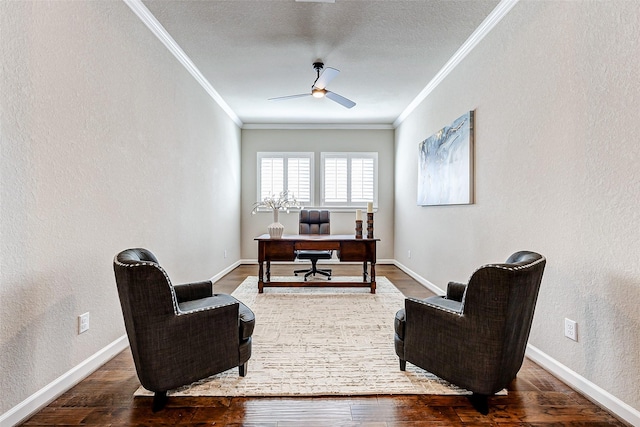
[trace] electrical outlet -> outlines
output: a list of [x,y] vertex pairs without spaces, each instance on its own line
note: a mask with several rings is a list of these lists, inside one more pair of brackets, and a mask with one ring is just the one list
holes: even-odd
[[89,328],[89,312],[83,314],[78,316],[78,334],[80,334],[85,332],[90,329]]
[[411,250],[408,250],[408,258],[411,259]]
[[224,257],[226,260],[227,256],[227,250],[224,250]]
[[578,341],[577,334],[577,323],[574,321],[567,318],[565,318],[564,323],[564,333],[565,337],[575,341]]

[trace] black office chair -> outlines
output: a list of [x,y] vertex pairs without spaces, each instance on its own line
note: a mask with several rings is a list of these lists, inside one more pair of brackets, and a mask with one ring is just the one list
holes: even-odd
[[[304,209],[300,211],[299,222],[299,234],[330,234],[330,212],[327,210],[308,210]],[[312,264],[311,269],[295,270],[293,274],[297,275],[303,273],[305,282],[309,276],[317,273],[328,277],[330,281],[332,273],[330,269],[317,269],[317,263],[319,259],[332,259],[332,250],[297,250],[295,258],[300,259],[310,260]]]

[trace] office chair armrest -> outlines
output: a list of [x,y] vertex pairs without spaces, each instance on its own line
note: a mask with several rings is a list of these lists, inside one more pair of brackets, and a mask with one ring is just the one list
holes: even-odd
[[454,282],[449,282],[448,285],[446,298],[460,302],[461,302],[465,292],[467,285],[462,283]]
[[179,303],[210,297],[213,295],[213,285],[211,281],[207,280],[207,281],[196,282],[194,283],[182,284],[174,285],[175,294]]

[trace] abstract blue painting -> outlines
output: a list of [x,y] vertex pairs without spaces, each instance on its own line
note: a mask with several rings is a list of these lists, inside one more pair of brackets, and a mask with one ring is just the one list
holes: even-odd
[[443,128],[419,144],[418,187],[417,205],[422,206],[466,204],[473,204],[473,154],[474,112],[470,111]]

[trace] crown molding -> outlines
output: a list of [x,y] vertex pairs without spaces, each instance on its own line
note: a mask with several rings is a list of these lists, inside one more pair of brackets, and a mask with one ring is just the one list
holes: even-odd
[[243,123],[237,115],[223,99],[202,74],[196,66],[160,23],[146,7],[141,0],[123,0],[130,8],[152,32],[199,83],[214,100],[236,124],[237,126],[242,127]]
[[246,123],[242,126],[242,130],[246,129],[252,130],[256,129],[277,130],[354,130],[393,130],[394,128],[393,124],[333,124],[315,123],[299,124],[257,123]]
[[414,99],[393,123],[394,128],[398,127],[456,67],[475,47],[502,19],[520,0],[502,0],[490,14],[486,18],[427,85]]
[[398,127],[427,97],[499,22],[520,0],[502,0],[420,93],[411,102],[391,125],[379,124],[245,124],[218,93],[181,48],[140,0],[123,0],[140,19],[199,83],[205,90],[237,125],[243,129],[352,129],[366,130],[394,129]]

